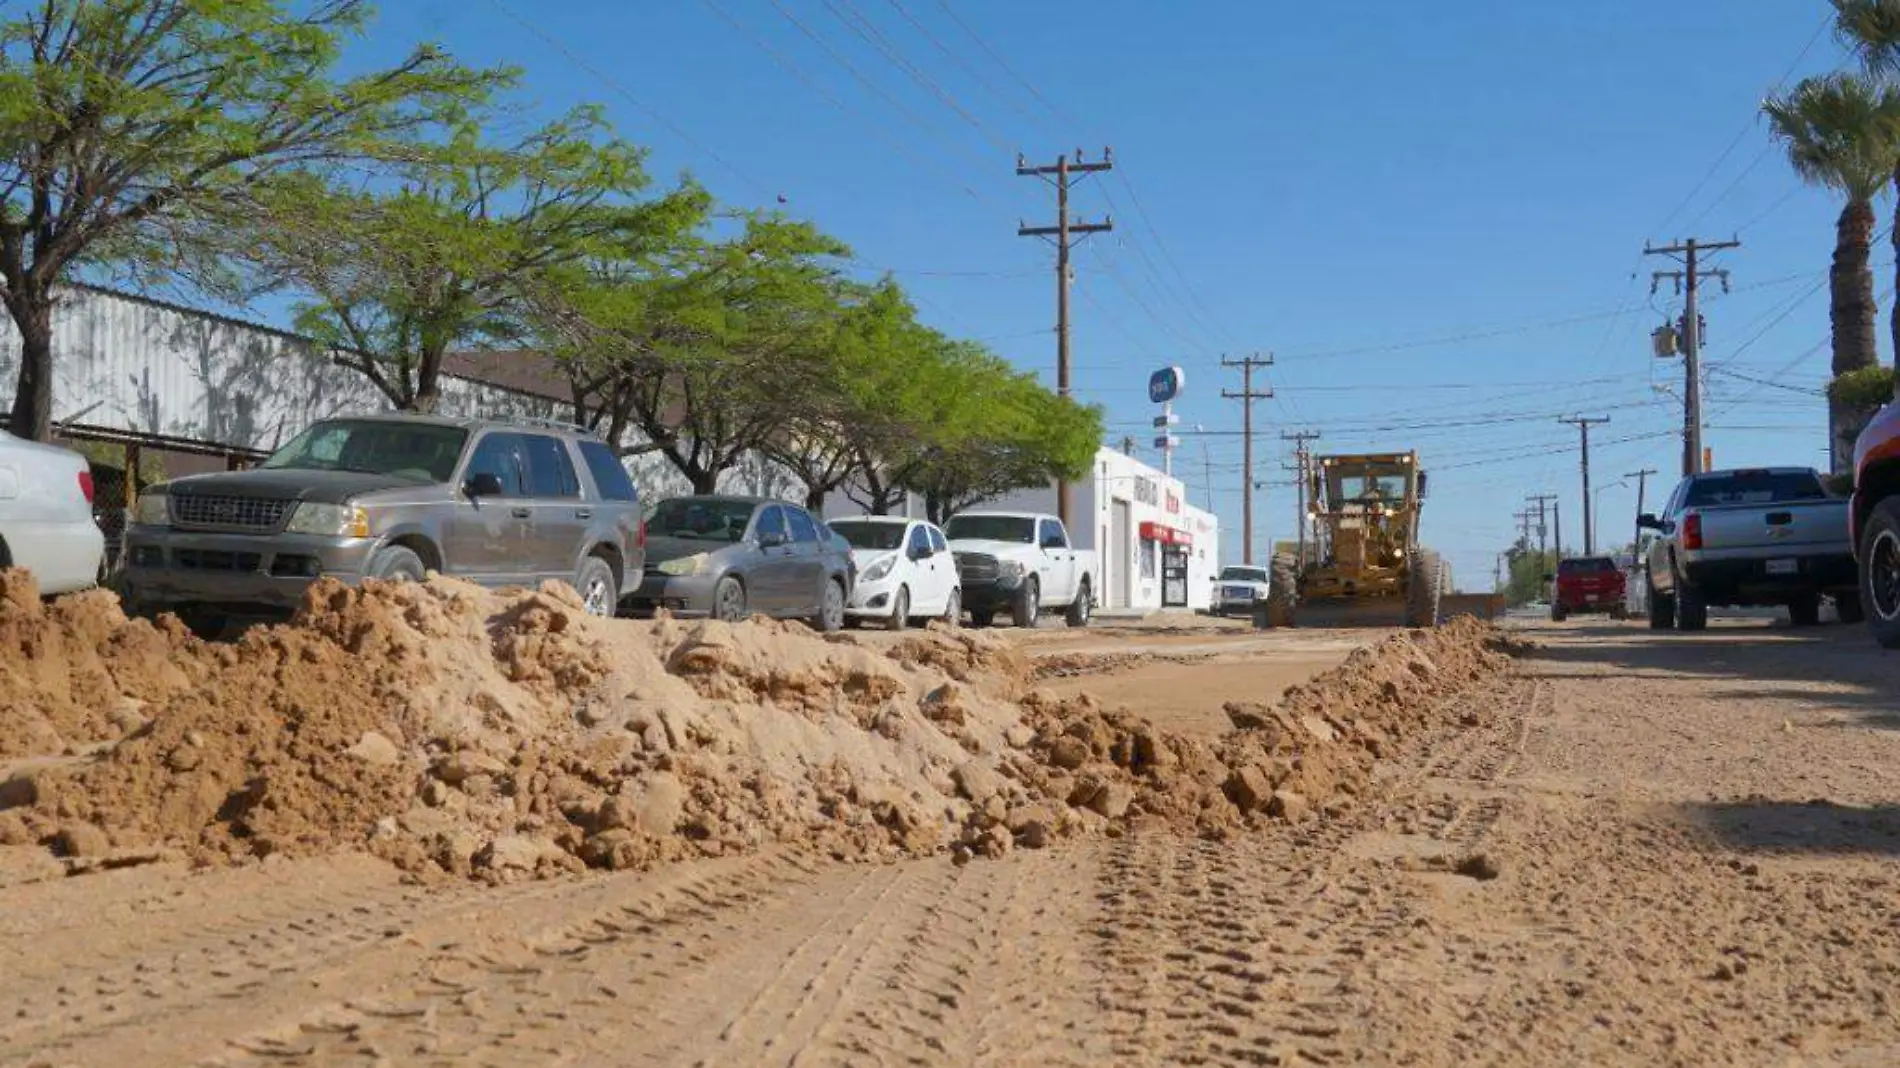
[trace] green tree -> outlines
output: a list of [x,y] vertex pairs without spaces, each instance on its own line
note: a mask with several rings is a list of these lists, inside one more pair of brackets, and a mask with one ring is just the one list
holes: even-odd
[[[1877,312],[1870,261],[1875,217],[1873,201],[1893,175],[1900,156],[1900,89],[1879,85],[1852,75],[1835,74],[1803,80],[1786,95],[1767,101],[1762,107],[1776,136],[1785,142],[1792,167],[1804,181],[1836,191],[1845,201],[1836,223],[1836,238],[1830,277],[1833,375],[1838,376],[1878,365]],[[1841,472],[1850,464],[1853,443],[1865,421],[1836,402],[1829,403],[1829,435],[1832,470]]]
[[346,76],[338,71],[344,42],[361,34],[369,15],[367,0],[42,0],[16,4],[0,23],[0,297],[21,337],[23,353],[10,424],[21,437],[49,437],[53,398],[52,312],[59,288],[74,271],[111,263],[146,271],[177,270],[185,247],[223,238],[232,210],[277,177],[299,169],[406,155],[417,136],[506,81],[507,74],[466,69],[432,48],[419,49],[395,65]]
[[[1836,11],[1835,30],[1841,42],[1855,54],[1866,74],[1885,87],[1900,84],[1900,0],[1831,0]],[[1896,255],[1895,280],[1900,285],[1900,196],[1897,196],[1890,237]],[[1896,358],[1900,358],[1900,299],[1896,301],[1891,311],[1890,332]],[[1895,190],[1900,193],[1900,159],[1888,163]]]
[[[297,327],[334,351],[338,362],[364,374],[398,409],[436,411],[444,358],[448,352],[516,335],[522,281],[668,237],[682,208],[671,199],[637,200],[648,184],[641,150],[614,137],[596,109],[584,108],[507,146],[484,145],[474,122],[461,123],[447,143],[401,169],[398,188],[359,190],[311,177],[279,187],[266,199],[250,252],[268,278],[310,298],[297,307]],[[673,195],[692,202],[700,195],[689,187]]]

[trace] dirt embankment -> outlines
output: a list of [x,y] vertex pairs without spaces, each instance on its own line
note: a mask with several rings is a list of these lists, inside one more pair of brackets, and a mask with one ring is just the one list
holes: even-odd
[[1262,821],[1309,819],[1363,791],[1375,756],[1398,738],[1435,723],[1442,697],[1501,669],[1496,633],[1470,621],[1392,638],[1270,707],[1230,705],[1235,730],[1212,744],[1183,739],[1082,697],[1029,692],[1031,670],[1011,647],[988,635],[930,630],[878,652],[847,636],[820,637],[801,625],[604,621],[587,618],[565,587],[495,594],[454,580],[352,589],[320,583],[292,624],[255,629],[234,645],[206,645],[176,626],[126,619],[111,596],[97,592],[44,605],[23,574],[0,573],[0,757],[14,762],[0,780],[0,846],[50,849],[74,869],[178,852],[201,864],[365,848],[419,875],[508,879],[595,867],[628,868],[789,843],[848,859],[952,852],[960,858],[1159,821],[1185,832],[1220,836]]

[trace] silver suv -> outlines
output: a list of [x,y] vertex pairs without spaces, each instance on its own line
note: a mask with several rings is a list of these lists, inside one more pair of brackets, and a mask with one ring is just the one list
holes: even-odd
[[406,414],[336,418],[315,423],[252,470],[180,478],[145,490],[136,502],[126,541],[126,599],[139,611],[173,610],[195,626],[228,615],[278,615],[295,607],[310,583],[325,575],[353,585],[364,578],[419,580],[430,570],[491,586],[534,585],[553,578],[573,584],[593,615],[615,615],[628,581],[643,572],[645,549],[638,494],[612,447],[579,429],[556,423],[460,419]]

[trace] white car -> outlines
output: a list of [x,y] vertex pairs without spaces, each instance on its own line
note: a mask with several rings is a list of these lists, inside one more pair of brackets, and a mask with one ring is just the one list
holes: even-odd
[[96,584],[103,569],[104,537],[92,514],[93,481],[87,459],[67,449],[30,442],[0,431],[0,567],[19,567],[34,575],[42,595],[54,595],[88,588]]
[[1234,565],[1223,568],[1215,582],[1213,609],[1216,614],[1251,613],[1256,602],[1267,599],[1270,584],[1269,569],[1256,566]]
[[943,531],[931,523],[899,517],[867,516],[826,522],[830,528],[850,543],[858,577],[846,608],[847,618],[855,620],[875,619],[883,622],[888,629],[902,630],[914,619],[937,618],[955,627],[960,620],[962,609],[958,572]]

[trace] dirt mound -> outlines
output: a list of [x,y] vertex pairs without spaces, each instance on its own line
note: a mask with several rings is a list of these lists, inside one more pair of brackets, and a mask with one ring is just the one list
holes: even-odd
[[849,636],[820,636],[799,624],[591,620],[565,586],[496,594],[453,579],[356,589],[320,582],[290,625],[254,629],[233,645],[206,645],[174,627],[127,620],[105,593],[42,606],[28,584],[6,577],[0,601],[0,697],[10,710],[8,755],[54,758],[21,765],[0,786],[0,843],[40,843],[77,865],[174,849],[203,864],[365,847],[415,873],[505,879],[593,867],[624,868],[786,844],[845,858],[1002,851],[1073,833],[1109,833],[1143,818],[1202,833],[1222,833],[1260,819],[1292,819],[1364,787],[1374,755],[1432,720],[1435,699],[1499,667],[1488,629],[1473,623],[1388,641],[1269,709],[1230,708],[1239,729],[1212,747],[1168,735],[1093,700],[1023,692],[1030,670],[1019,653],[993,636],[930,629],[882,652]]

